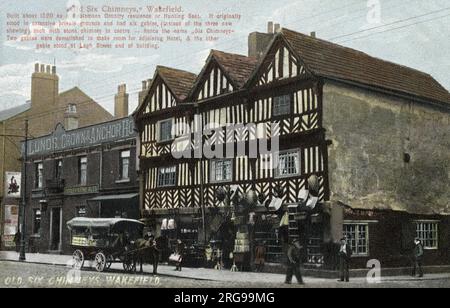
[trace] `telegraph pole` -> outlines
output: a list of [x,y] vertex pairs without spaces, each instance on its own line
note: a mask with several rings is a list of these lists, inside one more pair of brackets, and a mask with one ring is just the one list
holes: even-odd
[[19,261],[25,261],[26,259],[25,251],[26,241],[25,233],[26,233],[25,225],[26,221],[26,213],[25,208],[26,210],[27,186],[27,167],[26,162],[27,164],[28,142],[28,120],[25,120],[25,140],[22,165],[22,180],[23,178],[22,185],[22,202],[21,206],[20,233],[21,237],[20,242],[20,250]]

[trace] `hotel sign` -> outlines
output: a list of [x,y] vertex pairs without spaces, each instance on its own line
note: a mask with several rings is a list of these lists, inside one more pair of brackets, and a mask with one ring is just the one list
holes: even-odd
[[[34,139],[28,140],[28,156],[39,155],[44,155],[73,149],[98,145],[105,143],[113,142],[137,137],[137,135],[134,129],[134,121],[132,117],[129,117],[121,119],[103,123],[78,129],[67,131],[64,128],[62,124],[58,124],[54,132],[50,135]],[[21,152],[24,152],[23,147]]]
[[69,187],[64,189],[64,194],[67,195],[72,195],[91,194],[95,194],[99,192],[99,187],[96,185],[92,185],[94,186],[85,186],[73,187]]

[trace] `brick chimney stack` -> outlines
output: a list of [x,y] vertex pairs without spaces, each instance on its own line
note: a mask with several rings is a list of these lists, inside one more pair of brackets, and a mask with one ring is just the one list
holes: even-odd
[[129,114],[129,95],[126,91],[126,84],[123,84],[118,86],[118,92],[115,96],[115,103],[114,114],[115,118],[120,118],[127,117]]
[[36,63],[34,72],[31,79],[31,108],[41,111],[51,110],[57,108],[57,99],[59,95],[59,78],[56,72],[56,67],[39,63]]
[[248,56],[250,57],[261,58],[264,54],[269,45],[278,31],[278,33],[281,29],[280,24],[274,24],[272,21],[268,22],[267,33],[254,32],[249,34],[248,41]]
[[142,103],[146,96],[148,92],[148,90],[152,82],[152,79],[150,79],[142,81],[142,89],[139,93],[139,105],[142,104]]

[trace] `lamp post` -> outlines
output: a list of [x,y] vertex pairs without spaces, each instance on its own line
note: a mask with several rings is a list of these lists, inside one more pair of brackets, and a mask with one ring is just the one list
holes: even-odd
[[26,197],[27,185],[27,168],[26,161],[27,163],[28,143],[28,120],[25,120],[25,140],[23,158],[23,165],[22,170],[23,168],[22,195],[22,201],[20,215],[21,213],[20,226],[20,237],[21,235],[20,244],[20,248],[19,261],[26,261],[25,247],[26,243],[25,236],[26,229],[25,231],[26,215],[25,209],[26,207],[26,201],[27,195]]

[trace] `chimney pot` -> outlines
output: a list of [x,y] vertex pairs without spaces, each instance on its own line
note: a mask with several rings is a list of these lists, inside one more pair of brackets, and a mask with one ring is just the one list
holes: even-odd
[[40,66],[40,71],[41,73],[45,73],[45,66],[46,65],[42,64]]
[[55,75],[56,75],[56,66],[52,66],[52,74]]
[[35,66],[35,73],[39,73],[39,65],[40,67],[39,63],[36,63]]
[[314,31],[313,32],[312,31],[310,35],[312,38],[316,38],[316,32]]
[[274,32],[274,24],[271,20],[269,23],[268,21],[268,32],[269,34],[273,34]]
[[46,67],[46,73],[49,74],[51,73],[51,67],[52,66],[48,65]]

